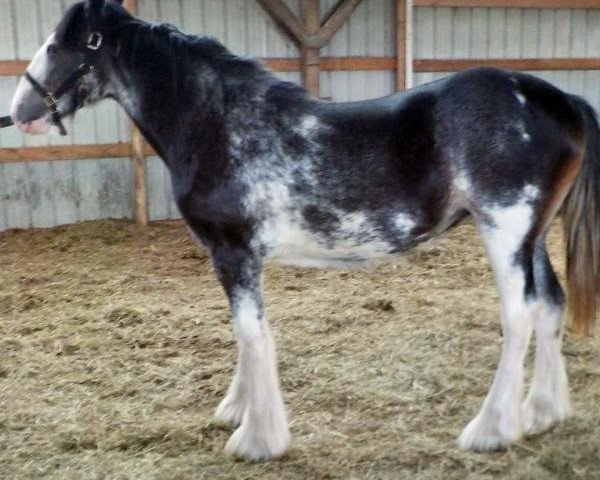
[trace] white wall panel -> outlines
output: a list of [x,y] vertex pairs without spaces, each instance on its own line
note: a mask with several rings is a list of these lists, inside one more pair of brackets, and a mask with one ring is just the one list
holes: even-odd
[[[415,12],[414,58],[514,58],[598,56],[600,51],[600,11],[479,8],[417,8]],[[129,159],[92,159],[81,161],[39,162],[28,164],[0,164],[0,229],[48,226],[98,218],[134,216],[133,168]],[[298,57],[298,48],[278,28],[254,0],[139,0],[139,15],[148,21],[173,23],[187,32],[214,36],[237,54],[265,57]],[[0,0],[0,59],[28,59],[34,54],[72,0]],[[395,0],[365,0],[322,52],[322,56],[395,56]],[[114,102],[106,102],[94,108],[80,112],[65,138],[55,135],[27,137],[12,129],[0,129],[0,147],[38,146],[63,144],[110,143],[130,140],[129,124],[124,114]],[[366,99],[393,93],[395,80],[393,72],[323,72],[321,76],[322,96],[337,101]],[[169,175],[159,158],[147,158],[149,209],[151,219],[175,218],[179,216],[172,199]],[[600,111],[600,72],[539,72],[535,73],[569,91],[583,95]],[[0,113],[7,112],[18,78],[0,78]],[[447,75],[442,73],[420,73],[415,75],[415,85]],[[321,0],[323,16],[336,4],[338,0]],[[282,79],[300,82],[299,72],[279,74]],[[293,12],[298,13],[298,0],[285,0]]]

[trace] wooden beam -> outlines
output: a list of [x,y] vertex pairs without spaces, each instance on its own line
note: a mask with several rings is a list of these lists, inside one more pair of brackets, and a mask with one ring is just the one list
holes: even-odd
[[379,71],[394,70],[396,67],[396,59],[393,57],[322,57],[320,62],[321,70],[326,71]]
[[[383,71],[394,70],[396,67],[396,59],[393,57],[321,57],[319,63],[321,71]],[[300,59],[294,58],[272,58],[263,60],[267,67],[277,72],[297,72],[301,70],[301,63]]]
[[[316,98],[320,98],[320,48],[311,46],[303,45],[301,48],[301,70],[303,85]],[[320,0],[300,0],[300,6],[301,16],[305,30],[310,37],[314,36],[318,34],[320,29]]]
[[256,0],[259,4],[277,23],[280,27],[284,29],[292,39],[294,41],[301,46],[310,44],[310,40],[308,35],[304,26],[282,0]]
[[340,28],[346,23],[356,8],[361,4],[363,0],[340,0],[331,11],[327,14],[323,23],[316,35],[317,35],[319,46],[322,47],[326,45]]
[[489,66],[513,70],[532,71],[552,71],[575,70],[600,70],[600,58],[539,58],[535,59],[449,59],[445,60],[433,59],[418,59],[414,61],[414,72],[452,72],[474,67]]
[[[543,59],[417,59],[413,61],[414,72],[451,72],[473,67],[490,66],[515,70],[548,71],[581,70],[600,70],[600,58],[547,58]],[[321,57],[320,62],[321,71],[391,71],[396,70],[398,62],[397,57]],[[300,71],[300,60],[293,58],[272,58],[265,60],[265,64],[274,71],[283,72]]]
[[600,0],[414,0],[414,7],[488,7],[511,8],[533,8],[564,9],[600,9]]
[[0,61],[0,76],[14,76],[23,75],[30,61],[26,60],[6,60],[4,61]]
[[[43,161],[59,161],[89,159],[114,158],[129,157],[133,156],[133,149],[131,144],[121,143],[107,144],[65,145],[57,146],[8,148],[0,148],[0,163],[36,162]],[[157,154],[147,145],[144,145],[144,155],[148,156]]]
[[[538,71],[543,70],[553,71],[576,70],[600,70],[600,56],[591,58],[553,58],[531,59],[414,59],[413,64],[416,72],[449,72],[477,66],[494,66],[501,68]],[[321,71],[391,71],[396,70],[398,57],[376,57],[358,56],[356,57],[321,57],[319,63]],[[266,58],[262,60],[267,67],[277,72],[297,72],[301,70],[301,60],[297,58]],[[24,70],[18,70],[10,75],[22,75]],[[0,71],[7,62],[0,60]],[[23,62],[26,66],[29,62]]]

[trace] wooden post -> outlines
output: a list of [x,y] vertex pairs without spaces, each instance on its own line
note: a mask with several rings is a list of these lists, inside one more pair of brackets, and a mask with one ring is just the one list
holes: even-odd
[[406,89],[412,88],[413,86],[414,61],[413,52],[413,24],[414,4],[413,0],[405,0],[406,4],[406,19],[405,36],[406,40],[405,45],[406,52],[405,59],[405,64],[406,80],[405,85]]
[[[148,226],[147,186],[145,163],[144,142],[143,134],[132,124],[131,131],[132,155],[135,172],[135,217],[137,225]],[[137,15],[138,10],[137,5],[137,0],[125,0],[124,6],[132,15]]]
[[406,0],[396,0],[396,56],[397,60],[396,71],[396,91],[402,91],[406,89],[406,7]]
[[140,131],[134,126],[132,126],[131,137],[133,156],[135,171],[135,213],[136,223],[142,226],[148,226],[147,190],[144,147],[144,139]]
[[[320,48],[303,45],[301,48],[301,70],[304,87],[316,98],[320,98]],[[301,17],[305,27],[307,35],[311,37],[318,35],[320,28],[320,0],[301,0],[300,9],[301,7]]]
[[396,90],[401,91],[406,90],[412,86],[413,67],[412,40],[412,0],[396,0],[396,29],[397,43],[396,62]]

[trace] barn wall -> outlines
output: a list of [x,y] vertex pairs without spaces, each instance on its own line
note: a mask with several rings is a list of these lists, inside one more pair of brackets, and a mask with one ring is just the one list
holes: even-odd
[[[415,58],[497,58],[593,56],[600,52],[600,11],[456,8],[417,8],[415,12]],[[116,158],[96,160],[0,164],[0,229],[42,227],[100,218],[132,218],[134,205],[133,171],[130,159]],[[173,23],[189,32],[198,32],[215,36],[236,53],[268,57],[296,57],[297,49],[275,26],[254,0],[139,0],[140,16],[148,20]],[[29,59],[52,29],[71,0],[0,0],[0,59]],[[393,56],[395,52],[395,0],[366,0],[357,9],[350,20],[323,50],[323,56]],[[128,122],[118,106],[110,101],[79,114],[68,136],[27,137],[12,129],[0,130],[0,147],[9,147],[93,143],[109,143],[129,140]],[[337,101],[371,98],[394,92],[394,72],[323,72],[321,76],[322,96]],[[147,162],[150,219],[176,218],[179,214],[171,199],[169,175],[158,158],[148,158]],[[537,72],[543,77],[565,89],[585,96],[600,110],[600,72]],[[0,112],[7,112],[18,78],[0,78]],[[415,74],[415,84],[421,84],[444,74]],[[322,0],[323,15],[338,0]],[[298,73],[280,74],[285,79],[299,81]],[[297,12],[297,0],[286,0],[289,6]]]
[[[555,10],[484,8],[417,8],[415,12],[415,58],[436,58],[441,59],[464,58],[541,58],[564,57],[598,57],[600,53],[600,10]],[[600,112],[600,71],[562,71],[558,72],[531,72],[570,92],[585,96]],[[419,73],[415,75],[415,84],[422,84],[445,74]]]

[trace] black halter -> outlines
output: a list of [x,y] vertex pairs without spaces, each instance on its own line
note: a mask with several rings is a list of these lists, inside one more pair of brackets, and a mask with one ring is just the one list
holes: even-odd
[[[94,70],[93,62],[103,42],[103,35],[98,32],[92,32],[89,36],[86,45],[86,61],[79,66],[77,70],[68,77],[56,91],[52,92],[47,90],[26,71],[25,78],[29,81],[33,88],[43,99],[45,105],[51,114],[53,124],[58,127],[60,134],[64,136],[68,134],[62,122],[58,106],[58,101],[63,95],[76,86],[80,79]],[[2,121],[4,119],[0,119],[0,126]]]

